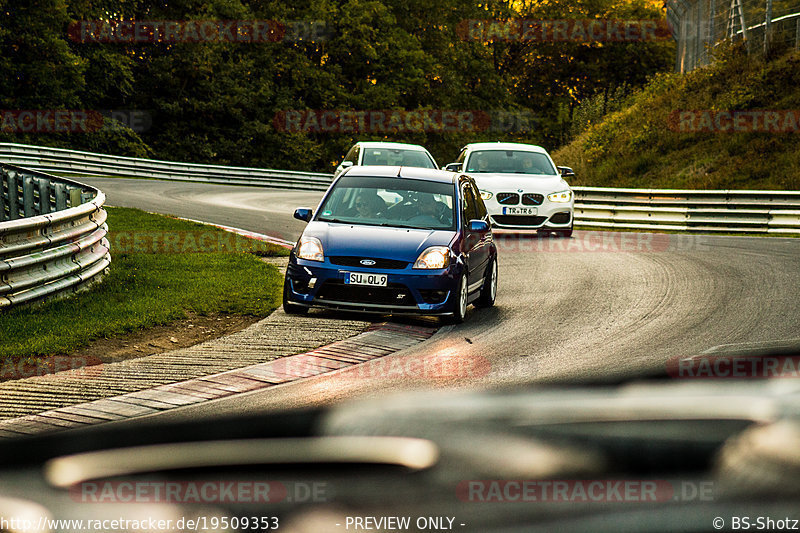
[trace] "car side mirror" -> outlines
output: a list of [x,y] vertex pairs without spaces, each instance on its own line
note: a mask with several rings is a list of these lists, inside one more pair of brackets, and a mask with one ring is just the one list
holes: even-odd
[[575,173],[571,167],[561,166],[557,167],[560,173],[562,178],[573,177],[575,177]]
[[489,224],[484,220],[478,219],[470,220],[469,225],[470,232],[483,234],[488,232],[490,228]]
[[462,163],[450,163],[441,168],[444,170],[452,172],[460,172],[462,167]]
[[353,162],[351,161],[344,161],[340,164],[340,168],[345,169],[350,167],[353,166]]
[[312,218],[313,214],[313,210],[306,208],[297,208],[294,213],[294,218],[301,220],[305,222],[309,222]]

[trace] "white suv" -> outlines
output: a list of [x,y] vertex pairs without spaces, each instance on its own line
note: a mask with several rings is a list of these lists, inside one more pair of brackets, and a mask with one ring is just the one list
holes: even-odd
[[574,194],[564,177],[575,176],[570,167],[557,167],[545,149],[534,145],[498,142],[494,143],[472,143],[463,148],[456,162],[446,165],[443,169],[470,175],[478,185],[493,226],[498,228],[547,230],[555,234],[567,237],[572,236],[574,205]]
[[343,161],[335,170],[334,179],[338,177],[341,172],[352,166],[370,165],[391,166],[400,166],[438,169],[437,165],[432,155],[423,147],[419,145],[390,142],[357,142],[348,152]]

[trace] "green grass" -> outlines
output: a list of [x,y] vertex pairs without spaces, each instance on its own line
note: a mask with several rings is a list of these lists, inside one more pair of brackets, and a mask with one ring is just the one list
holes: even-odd
[[800,190],[800,132],[790,133],[761,132],[714,133],[710,132],[692,133],[673,131],[677,114],[670,120],[670,113],[682,111],[800,110],[800,51],[787,52],[766,62],[763,57],[745,55],[735,48],[720,51],[715,64],[684,74],[661,74],[628,100],[622,110],[610,114],[591,126],[571,143],[554,152],[553,157],[560,165],[573,166],[577,176],[570,184],[594,186],[648,188]]
[[32,364],[38,356],[69,353],[99,338],[117,336],[154,326],[168,324],[186,317],[188,312],[204,315],[220,313],[265,317],[280,305],[283,276],[276,268],[261,261],[250,251],[264,255],[287,255],[289,251],[276,246],[236,236],[215,228],[126,208],[107,208],[112,260],[110,274],[98,285],[73,297],[0,313],[0,361],[28,359]]

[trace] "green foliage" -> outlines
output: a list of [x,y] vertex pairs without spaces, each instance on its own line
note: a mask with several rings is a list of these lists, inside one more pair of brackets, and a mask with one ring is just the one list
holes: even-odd
[[719,50],[716,64],[683,75],[669,74],[655,76],[649,84],[626,99],[624,107],[590,126],[571,143],[556,151],[553,156],[559,164],[573,166],[577,175],[574,185],[657,188],[718,189],[800,189],[800,137],[797,133],[763,132],[683,132],[676,128],[676,113],[683,111],[702,111],[795,110],[800,108],[800,53],[794,51],[766,63],[749,58],[738,46]]
[[574,138],[585,130],[590,126],[601,121],[607,114],[621,110],[626,105],[626,101],[632,89],[626,84],[622,85],[604,92],[599,93],[582,101],[578,105],[573,108],[573,117],[571,123],[570,136]]
[[[356,140],[393,140],[425,144],[443,164],[451,160],[464,143],[485,140],[512,140],[545,144],[551,148],[569,138],[574,107],[597,94],[615,95],[641,85],[652,73],[671,68],[673,48],[672,42],[641,43],[485,42],[463,39],[456,29],[466,21],[511,18],[548,19],[576,18],[663,19],[664,13],[646,0],[550,0],[536,3],[493,0],[487,3],[464,0],[309,0],[302,2],[231,0],[39,0],[0,0],[0,77],[0,109],[125,109],[146,111],[152,115],[152,128],[136,134],[121,126],[101,132],[65,135],[0,133],[0,140],[182,161],[322,171],[330,171]],[[69,22],[101,20],[224,20],[325,21],[327,38],[260,43],[82,43],[68,39]],[[504,128],[449,132],[367,132],[339,133],[278,131],[272,122],[279,111],[306,110],[471,110],[517,112],[535,118],[535,128],[522,131]]]

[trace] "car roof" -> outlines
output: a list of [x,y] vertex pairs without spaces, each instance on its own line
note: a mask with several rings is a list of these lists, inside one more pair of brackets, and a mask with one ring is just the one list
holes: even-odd
[[342,175],[351,176],[378,177],[399,177],[409,179],[415,179],[448,183],[453,183],[459,175],[452,172],[434,169],[430,169],[415,167],[393,166],[352,166]]
[[519,143],[497,142],[483,142],[481,143],[474,143],[468,144],[462,149],[477,150],[509,150],[528,151],[542,153],[548,153],[543,147],[536,145]]
[[422,151],[427,151],[424,147],[420,145],[403,143],[393,142],[365,141],[360,141],[355,144],[357,144],[364,148],[375,148],[398,149],[402,149]]

